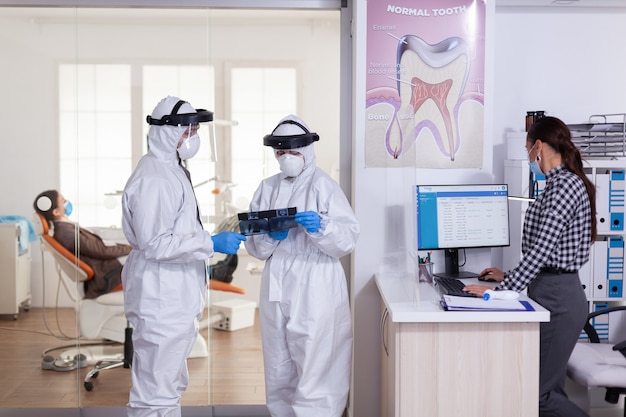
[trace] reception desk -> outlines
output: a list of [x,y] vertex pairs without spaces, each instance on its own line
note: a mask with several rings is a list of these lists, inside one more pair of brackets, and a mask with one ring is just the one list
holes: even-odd
[[[454,416],[475,417],[536,417],[538,413],[539,353],[539,323],[550,319],[549,312],[523,295],[521,299],[527,299],[536,311],[445,311],[439,304],[440,297],[435,287],[428,283],[416,283],[412,277],[387,275],[378,275],[375,280],[382,298],[381,331],[382,417],[450,417]],[[463,280],[469,283],[477,280]]]

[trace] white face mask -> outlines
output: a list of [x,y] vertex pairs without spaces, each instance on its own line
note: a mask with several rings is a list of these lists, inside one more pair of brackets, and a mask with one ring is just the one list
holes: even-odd
[[299,175],[302,171],[304,167],[304,160],[303,156],[298,156],[286,153],[282,155],[277,158],[282,172],[289,177],[295,177]]
[[181,160],[186,160],[191,158],[195,156],[199,150],[200,146],[200,137],[196,134],[192,136],[184,139],[182,144],[178,149],[178,154]]

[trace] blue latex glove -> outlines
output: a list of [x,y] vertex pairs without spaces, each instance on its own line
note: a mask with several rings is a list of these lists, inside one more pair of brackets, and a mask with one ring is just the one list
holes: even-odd
[[318,231],[321,225],[320,221],[320,217],[318,213],[311,211],[307,211],[301,212],[296,213],[295,218],[296,223],[301,225],[310,233],[314,233]]
[[246,240],[246,236],[242,234],[237,233],[228,231],[224,231],[212,236],[214,251],[226,254],[236,254],[240,246],[241,242]]
[[276,240],[283,240],[287,238],[289,230],[285,230],[269,232],[269,236]]

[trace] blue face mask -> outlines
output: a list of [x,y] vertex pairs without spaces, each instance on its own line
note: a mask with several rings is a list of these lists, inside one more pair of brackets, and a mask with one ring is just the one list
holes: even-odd
[[537,161],[533,161],[535,162],[529,162],[529,168],[532,173],[536,176],[543,176],[544,174],[541,169]]
[[69,216],[68,217],[71,215],[73,207],[71,202],[70,201],[66,201],[64,205],[65,212],[65,216]]
[[[543,176],[544,174],[541,169],[538,163],[539,157],[538,155],[534,162],[529,162],[529,168],[532,173],[536,176]],[[533,149],[534,149],[535,145],[534,144],[528,152],[529,156]]]

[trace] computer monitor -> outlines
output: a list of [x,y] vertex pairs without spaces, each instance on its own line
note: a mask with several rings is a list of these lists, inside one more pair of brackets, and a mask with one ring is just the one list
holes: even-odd
[[445,271],[434,274],[438,276],[454,278],[470,278],[479,276],[473,272],[459,270],[459,250],[470,248],[498,247],[510,245],[509,227],[508,188],[506,184],[461,184],[457,185],[416,185],[417,229],[417,250],[445,250]]

